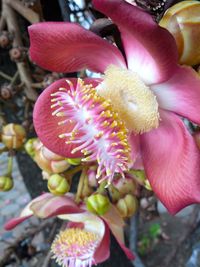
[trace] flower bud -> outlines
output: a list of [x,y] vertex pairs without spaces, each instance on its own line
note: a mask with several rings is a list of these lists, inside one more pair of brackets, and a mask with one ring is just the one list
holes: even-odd
[[26,133],[24,128],[21,125],[17,124],[10,123],[3,127],[2,132],[2,141],[5,146],[9,149],[17,149],[21,148],[24,142],[26,137]]
[[48,149],[41,143],[39,139],[38,139],[32,143],[35,150],[35,154],[34,159],[38,166],[43,170],[49,173],[61,173],[67,170],[69,167],[70,166],[66,159],[61,156],[54,153]]
[[49,191],[55,195],[63,195],[70,191],[70,186],[68,182],[65,177],[62,176],[58,174],[54,174],[50,176],[48,180],[48,187]]
[[136,183],[131,176],[132,175],[126,174],[125,179],[120,179],[122,178],[115,180],[114,180],[113,184],[118,190],[121,198],[122,197],[123,197],[128,194],[135,194],[137,190],[137,186]]
[[88,210],[93,213],[100,215],[101,215],[105,214],[108,210],[110,206],[110,202],[107,196],[105,196],[101,194],[94,194],[87,198],[86,205]]
[[92,187],[96,187],[98,186],[98,182],[96,178],[97,170],[97,166],[90,166],[87,172],[88,180],[89,185]]
[[37,139],[38,138],[32,138],[28,140],[25,144],[25,146],[24,146],[27,153],[30,157],[34,158],[35,154],[35,150],[34,143]]
[[138,206],[138,200],[133,195],[129,194],[128,194],[123,198],[121,199],[117,202],[116,207],[120,214],[123,218],[127,218],[130,217],[136,213]]
[[179,54],[179,60],[180,64],[195,65],[200,63],[200,16],[199,17],[200,11],[200,1],[182,1],[168,9],[161,20],[159,24],[163,27],[170,31],[175,39],[177,46]]
[[11,177],[7,176],[0,176],[0,191],[8,191],[12,189],[14,184],[13,183],[13,179]]
[[66,159],[69,164],[71,165],[75,165],[75,166],[80,164],[81,162],[81,158],[68,158]]

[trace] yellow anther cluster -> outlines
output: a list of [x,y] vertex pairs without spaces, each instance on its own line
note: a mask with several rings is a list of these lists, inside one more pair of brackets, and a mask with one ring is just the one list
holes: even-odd
[[81,253],[81,248],[86,248],[86,249],[97,244],[99,240],[99,236],[97,234],[90,232],[84,230],[79,228],[70,228],[63,231],[61,231],[57,236],[53,243],[51,248],[52,252],[56,255],[58,250],[58,248],[65,252],[66,253],[66,257],[70,256]]

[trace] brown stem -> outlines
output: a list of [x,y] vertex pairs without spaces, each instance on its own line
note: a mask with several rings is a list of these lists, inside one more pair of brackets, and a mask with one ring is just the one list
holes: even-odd
[[36,23],[40,21],[40,18],[38,14],[29,8],[25,6],[18,0],[4,0],[6,1],[4,2],[10,6],[21,15],[31,23],[31,24]]
[[[7,4],[7,0],[2,0],[3,6],[3,13],[6,19],[7,24],[9,32],[11,32],[14,36],[13,45],[18,47],[22,47],[23,46],[23,42],[22,42],[20,30],[16,16],[16,15],[13,9]],[[33,89],[31,86],[32,82],[33,84],[32,79],[30,73],[29,67],[27,63],[23,62],[16,62],[17,66],[21,80],[25,85],[25,93],[28,99],[35,101],[37,98],[37,94]]]
[[4,29],[6,26],[6,21],[3,15],[1,15],[0,20],[0,31],[4,30]]

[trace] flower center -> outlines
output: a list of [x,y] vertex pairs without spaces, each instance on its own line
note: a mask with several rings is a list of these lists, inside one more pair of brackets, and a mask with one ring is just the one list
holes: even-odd
[[74,127],[72,131],[68,133],[62,133],[58,136],[61,138],[66,138],[66,144],[76,144],[76,148],[71,151],[74,153],[80,150],[86,157],[81,160],[83,161],[97,161],[99,165],[97,172],[97,178],[102,178],[98,181],[108,180],[108,184],[111,183],[115,173],[119,173],[124,176],[123,172],[128,169],[130,158],[130,149],[128,143],[128,132],[124,124],[112,107],[109,101],[107,101],[102,97],[98,95],[92,85],[85,85],[81,79],[79,78],[75,89],[71,82],[67,80],[70,89],[60,88],[58,92],[54,93],[52,101],[54,103],[51,108],[55,109],[52,114],[64,118],[60,123],[67,124],[72,123]]
[[70,228],[60,232],[55,239],[51,247],[53,254],[53,258],[57,260],[55,261],[62,266],[66,267],[71,266],[85,267],[86,266],[91,267],[94,262],[93,256],[96,249],[99,244],[100,239],[98,235],[94,233],[83,230],[85,229],[75,228]]
[[137,133],[142,133],[147,132],[154,128],[157,128],[159,124],[159,119],[158,104],[155,96],[152,92],[149,87],[145,85],[138,75],[138,74],[129,70],[119,68],[111,64],[105,71],[104,81],[98,87],[97,91],[100,95],[106,99],[110,99],[113,107],[119,114],[120,118],[124,121],[127,128]]

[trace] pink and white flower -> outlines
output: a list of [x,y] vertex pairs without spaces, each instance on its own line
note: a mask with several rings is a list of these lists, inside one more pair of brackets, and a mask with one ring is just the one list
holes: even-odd
[[55,196],[49,193],[46,193],[36,198],[29,203],[22,212],[20,216],[9,221],[5,226],[5,230],[10,230],[17,226],[20,223],[34,215],[40,218],[49,218],[57,215],[60,219],[68,221],[63,229],[56,237],[52,245],[53,258],[62,266],[82,267],[86,266],[90,267],[94,264],[97,264],[108,259],[110,254],[110,237],[109,228],[124,251],[129,259],[134,259],[132,252],[127,248],[125,246],[124,241],[123,230],[124,222],[118,214],[113,206],[111,206],[108,212],[101,217],[95,215],[87,211],[84,206],[79,206],[74,202],[72,193],[64,196]]
[[[92,71],[104,74],[100,80],[88,79],[84,81],[84,89],[89,84],[96,89],[99,96],[107,102],[108,98],[114,111],[118,113],[119,117],[114,124],[116,128],[123,123],[129,132],[122,131],[122,141],[119,148],[118,143],[112,140],[113,132],[102,131],[102,138],[98,139],[99,128],[98,113],[95,109],[95,120],[89,120],[87,105],[82,102],[81,111],[86,110],[84,114],[70,122],[70,116],[74,116],[74,111],[67,117],[67,108],[71,109],[69,97],[74,89],[79,91],[76,79],[69,79],[73,85],[72,89],[64,80],[59,80],[48,87],[41,95],[36,104],[34,114],[34,124],[40,139],[48,148],[56,153],[66,157],[78,157],[83,156],[84,148],[89,154],[95,152],[97,161],[99,154],[103,155],[103,159],[99,161],[101,174],[106,175],[111,182],[115,172],[123,173],[131,163],[127,155],[122,155],[124,150],[128,150],[134,162],[136,155],[141,155],[147,176],[155,193],[171,213],[175,213],[186,206],[200,201],[200,161],[199,152],[193,139],[182,121],[182,116],[200,125],[200,80],[195,71],[188,67],[177,65],[178,56],[175,41],[168,31],[158,26],[153,20],[150,15],[138,8],[129,4],[122,0],[93,0],[94,7],[101,12],[110,17],[120,30],[125,56],[120,51],[116,46],[97,36],[91,32],[73,23],[41,23],[32,25],[29,29],[31,43],[30,54],[33,60],[42,67],[56,72],[74,72],[86,68]],[[76,148],[86,142],[83,137],[95,128],[95,133],[82,150]],[[55,113],[59,116],[52,116],[52,94],[61,100],[54,100],[57,104]],[[68,95],[59,93],[59,88],[64,88],[68,91]],[[107,164],[106,156],[103,152],[109,152],[110,160]],[[77,133],[72,136],[67,134],[78,129]],[[60,116],[66,121],[59,125]],[[66,134],[66,138],[58,138],[61,134]],[[110,152],[111,145],[117,149]],[[112,160],[116,152],[117,160]],[[104,107],[102,101],[100,107]],[[91,101],[92,98],[84,101]]]

